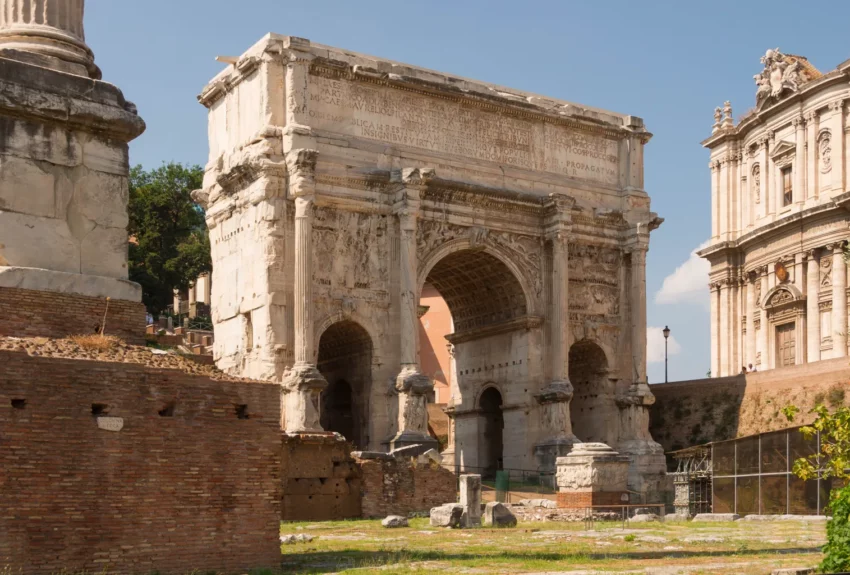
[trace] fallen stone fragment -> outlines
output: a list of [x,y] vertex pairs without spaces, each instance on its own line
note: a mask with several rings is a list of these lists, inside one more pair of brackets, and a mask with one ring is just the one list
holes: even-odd
[[627,522],[631,523],[653,522],[659,520],[658,516],[654,514],[639,514],[641,515],[636,515],[630,518]]
[[484,526],[491,527],[515,527],[517,524],[517,518],[505,505],[499,502],[490,502],[485,505],[485,508],[482,522]]
[[725,522],[736,521],[741,518],[738,514],[730,513],[700,513],[695,516],[693,520],[695,522]]
[[553,509],[557,508],[557,504],[554,500],[542,499],[524,499],[519,501],[519,505],[530,508],[536,508],[540,507],[544,508]]
[[395,515],[391,515],[383,519],[381,523],[383,527],[388,528],[394,528],[407,527],[409,526],[407,518],[401,516]]
[[311,542],[314,538],[314,536],[306,534],[298,534],[294,535],[290,534],[291,535],[284,535],[280,537],[281,544],[286,544],[288,545],[301,542],[306,543]]
[[434,527],[448,527],[455,528],[460,527],[462,515],[464,509],[462,505],[455,503],[448,503],[431,509],[430,514],[430,525]]

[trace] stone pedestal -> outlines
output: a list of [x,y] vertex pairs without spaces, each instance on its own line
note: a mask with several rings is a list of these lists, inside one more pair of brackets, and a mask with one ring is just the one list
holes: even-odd
[[630,461],[628,456],[621,455],[604,443],[579,443],[574,446],[569,456],[557,458],[558,508],[581,508],[593,505],[619,505],[628,502],[627,483]]
[[537,395],[537,400],[541,404],[542,424],[545,439],[534,446],[534,453],[540,469],[547,471],[555,471],[557,459],[567,455],[571,452],[573,445],[579,443],[578,438],[571,432],[570,411],[570,401],[573,395],[573,388],[569,381],[552,382]]
[[281,386],[282,390],[282,398],[284,430],[288,433],[323,432],[319,420],[319,400],[321,392],[327,386],[327,382],[315,366],[308,364],[297,364],[284,374]]
[[428,434],[427,394],[433,390],[433,383],[428,377],[411,368],[403,370],[396,379],[395,389],[398,393],[399,410],[398,433],[389,440],[390,451],[413,445],[421,445],[425,450],[439,447],[439,442]]
[[[128,143],[144,131],[145,124],[117,87],[100,81],[90,50],[85,46],[82,22],[83,0],[0,0],[0,93],[4,94],[0,107],[0,207],[0,299],[11,299],[10,290],[26,290],[32,297],[21,303],[35,314],[54,313],[58,318],[37,335],[59,337],[80,333],[92,333],[106,312],[106,298],[114,309],[123,309],[132,323],[145,324],[139,285],[127,281]],[[15,335],[8,323],[0,318],[0,334]],[[95,308],[100,318],[88,314]],[[111,333],[107,316],[106,334]],[[81,298],[78,306],[72,299]]]
[[671,481],[666,472],[666,461],[662,446],[653,440],[649,432],[649,409],[656,401],[647,383],[636,383],[631,386],[626,394],[617,397],[616,402],[620,411],[620,422],[621,438],[617,445],[618,451],[632,460],[628,472],[628,489],[634,492],[640,493],[644,503],[657,503],[669,500],[669,494],[672,489]]

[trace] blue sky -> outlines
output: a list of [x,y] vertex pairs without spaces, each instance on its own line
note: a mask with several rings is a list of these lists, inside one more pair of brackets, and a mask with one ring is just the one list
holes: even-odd
[[649,378],[654,384],[664,378],[663,345],[660,330],[666,323],[672,331],[669,380],[703,377],[709,367],[709,347],[706,268],[690,255],[708,236],[711,227],[708,152],[699,145],[710,133],[714,108],[731,99],[736,119],[755,103],[753,77],[760,69],[759,58],[768,47],[805,56],[822,72],[850,57],[847,41],[850,2],[818,2],[817,9],[802,10],[803,2],[578,1],[395,1],[165,0],[87,0],[86,34],[106,80],[119,86],[137,106],[148,127],[146,133],[131,144],[131,163],[154,167],[165,161],[205,164],[208,149],[205,111],[195,98],[205,83],[222,68],[214,56],[241,54],[268,31],[304,37],[314,41],[619,112],[642,116],[654,137],[646,149],[646,184],[654,210],[667,221],[652,236],[647,272],[648,321],[650,328]]

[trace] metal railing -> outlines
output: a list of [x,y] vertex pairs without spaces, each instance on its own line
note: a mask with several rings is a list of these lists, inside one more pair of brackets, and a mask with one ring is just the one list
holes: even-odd
[[451,471],[458,477],[463,474],[479,474],[482,478],[482,489],[486,499],[489,493],[493,493],[494,500],[506,503],[515,503],[523,499],[539,498],[554,499],[557,492],[557,488],[554,471],[530,470],[523,469],[484,467],[478,467],[466,465],[457,465],[443,464],[443,467]]

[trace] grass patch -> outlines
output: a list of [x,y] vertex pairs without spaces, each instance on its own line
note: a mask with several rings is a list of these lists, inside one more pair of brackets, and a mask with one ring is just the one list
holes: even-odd
[[109,335],[91,334],[79,335],[72,335],[69,339],[82,348],[91,351],[105,351],[113,349],[119,346],[121,339],[115,336]]

